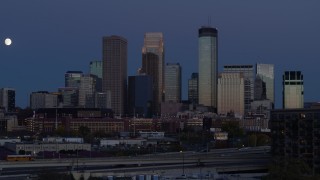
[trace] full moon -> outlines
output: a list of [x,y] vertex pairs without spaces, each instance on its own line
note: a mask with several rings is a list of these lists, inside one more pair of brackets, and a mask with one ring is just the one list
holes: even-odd
[[4,45],[10,46],[12,44],[12,40],[10,38],[6,38],[4,42],[6,44]]

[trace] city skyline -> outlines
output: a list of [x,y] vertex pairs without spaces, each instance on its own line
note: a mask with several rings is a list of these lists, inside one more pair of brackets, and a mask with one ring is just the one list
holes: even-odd
[[[28,105],[29,93],[37,91],[55,91],[64,84],[63,74],[69,70],[79,70],[85,73],[89,72],[89,62],[93,60],[101,60],[101,37],[115,34],[128,38],[128,76],[136,75],[136,71],[141,65],[141,48],[143,44],[143,36],[145,32],[163,32],[166,49],[166,55],[165,62],[179,62],[183,68],[182,81],[182,99],[187,99],[187,81],[191,74],[197,71],[198,54],[197,31],[203,25],[211,25],[219,30],[219,73],[224,65],[231,64],[254,64],[259,63],[274,64],[275,70],[275,101],[277,109],[282,106],[281,84],[283,71],[298,70],[305,75],[305,101],[318,101],[319,97],[318,93],[319,85],[312,83],[313,79],[312,75],[318,71],[315,64],[320,57],[318,50],[320,39],[318,32],[320,28],[317,20],[320,14],[317,9],[320,3],[315,1],[305,2],[291,1],[290,6],[284,2],[271,3],[267,2],[260,3],[252,1],[227,3],[206,1],[200,4],[193,2],[153,2],[157,9],[152,9],[147,1],[128,2],[122,12],[123,3],[114,1],[95,3],[87,3],[83,1],[78,1],[77,9],[70,10],[73,6],[75,1],[65,2],[40,2],[34,6],[26,2],[20,2],[19,6],[14,2],[2,2],[0,7],[1,13],[0,20],[4,25],[0,32],[1,41],[8,37],[12,39],[12,46],[6,46],[1,42],[0,51],[1,68],[0,87],[10,87],[16,90],[16,105],[23,107]],[[208,23],[208,17],[213,20]],[[154,14],[153,18],[147,15]]]

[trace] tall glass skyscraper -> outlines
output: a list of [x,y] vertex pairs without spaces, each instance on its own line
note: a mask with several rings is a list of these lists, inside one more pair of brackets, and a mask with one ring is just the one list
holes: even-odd
[[270,100],[273,104],[275,103],[274,86],[274,65],[272,64],[257,64],[256,67],[256,75],[265,83],[266,87],[266,99]]
[[224,72],[243,73],[244,81],[244,100],[245,110],[245,114],[250,112],[251,110],[251,103],[254,99],[254,82],[255,78],[254,73],[254,66],[252,65],[227,65],[225,66],[224,67]]
[[179,63],[168,63],[166,64],[165,73],[165,101],[168,102],[174,102],[178,103],[181,102],[181,67]]
[[125,38],[118,36],[109,36],[107,37],[103,37],[103,82],[102,84],[103,92],[107,93],[111,92],[111,107],[115,115],[122,115],[126,112],[127,92],[127,41]]
[[98,78],[102,78],[102,71],[103,65],[102,61],[91,61],[90,64],[90,74],[96,75]]
[[152,109],[152,99],[153,97],[152,92],[153,94],[152,87],[152,77],[148,75],[139,75],[137,76],[129,76],[128,89],[128,112],[129,116],[144,117],[149,117],[149,118],[153,116]]
[[153,112],[158,114],[161,113],[160,110],[160,105],[164,98],[164,45],[163,34],[160,32],[149,32],[144,34],[144,45],[142,49],[142,67],[141,72],[151,76],[153,81]]
[[97,77],[96,80],[96,91],[98,92],[102,92],[102,71],[103,65],[102,61],[91,61],[90,64],[90,74],[95,75]]
[[284,75],[283,76],[283,107],[284,109],[297,108],[303,108],[304,106],[304,87],[303,76],[301,72],[302,71],[285,71]]
[[198,73],[192,73],[191,77],[188,81],[188,101],[194,104],[198,104],[199,100],[198,102]]
[[210,107],[215,113],[217,108],[217,93],[218,59],[218,33],[217,29],[210,27],[201,27],[199,30],[199,36],[198,40],[199,44],[199,67],[198,65],[199,71],[199,104]]

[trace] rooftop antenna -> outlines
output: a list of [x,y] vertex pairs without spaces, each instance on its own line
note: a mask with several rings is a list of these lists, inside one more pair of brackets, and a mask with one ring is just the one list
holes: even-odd
[[208,26],[211,26],[211,16],[208,16]]

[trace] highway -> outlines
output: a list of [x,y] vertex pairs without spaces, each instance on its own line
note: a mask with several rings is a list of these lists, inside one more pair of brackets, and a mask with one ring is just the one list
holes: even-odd
[[222,149],[210,150],[210,152],[195,152],[191,151],[157,154],[142,155],[133,157],[120,157],[98,158],[49,159],[38,159],[34,161],[22,162],[13,162],[1,161],[0,164],[1,176],[29,174],[33,174],[48,170],[58,172],[66,172],[74,170],[89,171],[93,173],[99,172],[136,171],[152,169],[181,169],[182,165],[186,168],[199,167],[199,166],[220,168],[225,170],[229,168],[233,169],[236,167],[252,167],[251,170],[255,167],[266,167],[271,157],[269,153],[271,147],[256,147],[258,148],[226,149]]

